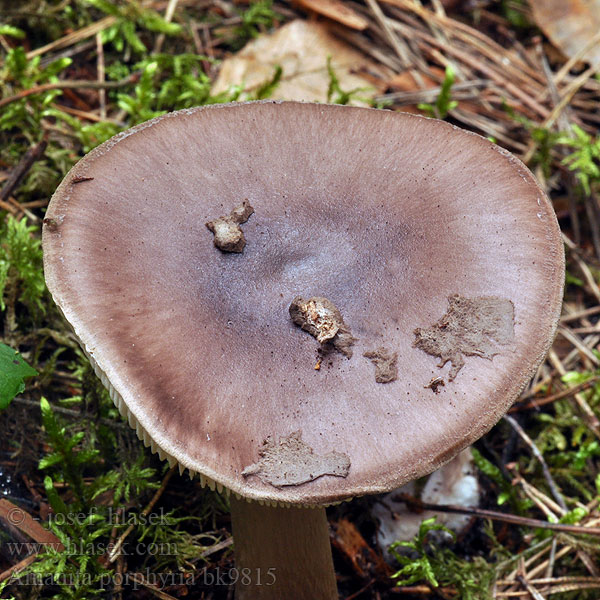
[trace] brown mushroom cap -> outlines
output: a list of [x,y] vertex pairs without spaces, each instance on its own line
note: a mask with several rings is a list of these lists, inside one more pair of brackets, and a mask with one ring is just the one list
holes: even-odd
[[[83,158],[62,182],[49,207],[43,241],[47,284],[117,404],[149,446],[241,495],[254,499],[315,505],[391,489],[434,470],[490,429],[516,398],[550,348],[561,306],[564,259],[558,224],[549,201],[522,163],[490,141],[439,121],[388,111],[312,104],[261,102],[205,107],[165,115],[116,136]],[[424,387],[436,376],[447,377],[449,367],[437,368],[438,359],[415,347],[415,329],[434,326],[448,310],[448,298],[456,294],[466,298],[499,297],[513,303],[515,340],[490,360],[470,355],[455,379],[434,392]],[[296,432],[316,454],[341,453],[350,459],[347,477],[326,475],[304,484],[276,487],[242,471],[257,462],[265,439],[281,440]],[[287,309],[295,297],[324,296],[334,303],[357,339],[352,360],[336,352],[327,356],[320,370],[315,370],[317,341],[292,323]],[[243,226],[247,244],[242,254],[225,254],[216,249],[205,223],[230,211],[247,198],[256,213]],[[362,353],[383,346],[398,354],[398,380],[385,384],[375,382],[373,365]]]

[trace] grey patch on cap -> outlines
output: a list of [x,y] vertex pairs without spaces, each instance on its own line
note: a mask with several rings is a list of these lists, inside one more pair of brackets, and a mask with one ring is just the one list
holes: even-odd
[[341,477],[347,477],[350,466],[350,461],[347,455],[335,451],[322,455],[315,454],[312,448],[302,441],[302,431],[292,432],[288,437],[281,437],[276,444],[271,436],[266,439],[259,451],[260,458],[258,462],[247,467],[242,472],[243,476],[257,475],[264,482],[276,487],[298,485],[312,481],[324,475],[331,475]]
[[428,328],[415,328],[416,339],[413,345],[431,355],[441,359],[438,367],[442,368],[449,360],[452,365],[448,377],[449,381],[453,381],[465,363],[464,356],[477,356],[491,360],[495,355],[500,353],[499,345],[507,345],[514,342],[514,305],[510,300],[494,296],[471,298],[467,298],[456,294],[448,297],[449,307],[445,315],[435,324]]
[[375,350],[363,353],[364,357],[369,359],[375,366],[375,381],[378,383],[389,383],[398,379],[398,371],[397,364],[398,354],[397,352],[393,353],[384,347],[380,347]]

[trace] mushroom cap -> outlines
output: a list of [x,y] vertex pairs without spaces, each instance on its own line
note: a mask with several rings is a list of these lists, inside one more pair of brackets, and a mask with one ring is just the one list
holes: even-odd
[[[546,355],[554,335],[562,300],[564,256],[559,229],[551,204],[525,166],[511,154],[482,137],[433,119],[388,111],[337,106],[270,101],[205,107],[166,114],[113,137],[76,164],[55,193],[48,209],[43,241],[47,285],[115,402],[148,446],[207,480],[250,499],[316,506],[370,493],[384,492],[436,469],[490,429],[514,401]],[[450,297],[497,298],[514,306],[514,339],[488,357],[471,353],[452,382],[437,357],[415,346],[415,329],[435,326],[448,310]],[[318,342],[291,321],[287,308],[295,297],[324,296],[334,303],[356,339],[352,359],[335,352],[326,356],[316,371]],[[263,451],[293,440],[304,446],[297,459],[309,469],[318,457],[348,457],[348,474],[326,475],[295,485],[272,485],[255,474]],[[217,251],[205,222],[227,213],[246,198],[256,211],[242,227],[248,244],[240,255]],[[362,355],[381,346],[398,353],[398,380],[384,384],[375,382],[373,363]],[[435,391],[424,387],[437,375],[447,379]]]

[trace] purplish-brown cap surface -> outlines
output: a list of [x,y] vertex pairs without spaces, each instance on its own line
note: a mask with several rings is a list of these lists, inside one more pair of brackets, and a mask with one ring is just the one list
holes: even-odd
[[[490,429],[516,398],[547,353],[555,331],[562,300],[564,257],[558,225],[551,205],[529,171],[509,153],[481,137],[436,120],[387,111],[313,104],[261,102],[198,108],[165,115],[118,135],[88,154],[70,172],[53,197],[46,216],[43,240],[47,285],[118,406],[146,444],[212,483],[257,500],[317,505],[367,493],[384,492],[432,471]],[[355,340],[351,359],[339,352],[323,353],[317,340],[292,322],[289,305],[296,298],[324,297],[336,306]],[[246,200],[255,211],[242,226],[246,243],[242,253],[225,253],[216,248],[206,223],[228,213]],[[397,379],[376,381],[377,356],[396,356]]]

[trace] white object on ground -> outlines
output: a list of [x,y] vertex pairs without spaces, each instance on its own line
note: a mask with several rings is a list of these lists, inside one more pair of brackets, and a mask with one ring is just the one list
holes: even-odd
[[[448,513],[437,513],[433,511],[413,512],[409,510],[404,502],[397,501],[393,498],[399,494],[415,495],[415,482],[411,482],[381,497],[381,501],[376,503],[373,508],[373,514],[379,522],[377,540],[387,559],[389,559],[388,546],[396,541],[408,541],[415,537],[423,520],[437,516],[437,522],[458,533],[464,530],[470,520],[470,516]],[[420,498],[424,503],[437,504],[453,504],[468,507],[478,507],[480,498],[480,492],[470,449],[467,448],[451,461],[430,475],[421,492]],[[442,538],[450,537],[442,532]]]

